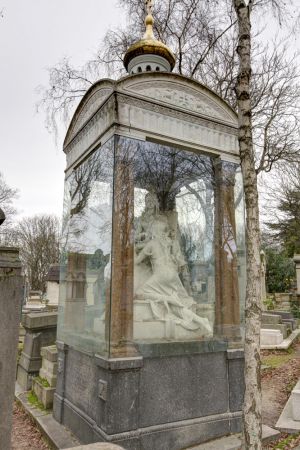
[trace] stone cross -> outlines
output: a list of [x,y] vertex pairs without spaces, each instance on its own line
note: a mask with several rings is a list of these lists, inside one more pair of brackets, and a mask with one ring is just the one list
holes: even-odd
[[153,5],[153,0],[145,0],[145,5],[147,13],[147,15],[152,15]]

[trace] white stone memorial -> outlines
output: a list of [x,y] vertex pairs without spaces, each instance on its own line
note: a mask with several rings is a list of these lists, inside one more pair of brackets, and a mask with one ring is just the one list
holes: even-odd
[[272,345],[278,345],[282,343],[283,339],[283,335],[281,331],[280,330],[268,329],[261,329],[260,333],[261,341],[261,345],[267,345],[265,346]]

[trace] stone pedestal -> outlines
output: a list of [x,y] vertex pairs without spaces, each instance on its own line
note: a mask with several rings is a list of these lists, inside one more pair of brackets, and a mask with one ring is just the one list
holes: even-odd
[[283,319],[282,319],[281,315],[263,313],[262,315],[261,324],[261,328],[264,334],[263,339],[268,339],[266,336],[265,331],[268,330],[278,330],[282,333],[283,337],[283,339],[286,339],[288,335],[292,332],[293,329],[291,324],[289,323],[283,323]]
[[54,387],[56,386],[57,374],[57,350],[56,345],[52,345],[54,346],[43,347],[41,350],[42,362],[42,366],[39,372],[40,377],[46,379],[50,386],[50,387]]
[[24,343],[24,348],[21,355],[17,371],[17,382],[25,391],[31,389],[32,385],[32,378],[38,375],[42,364],[41,349],[42,347],[54,344],[56,340],[57,318],[57,312],[46,312],[44,313],[32,313],[24,315],[22,320],[22,324],[26,331]]
[[38,378],[34,378],[32,382],[32,384],[33,390],[38,399],[43,405],[45,409],[51,409],[53,404],[53,400],[55,389],[56,388],[44,386],[42,382]]
[[75,350],[58,341],[58,375],[56,392],[54,397],[53,414],[55,419],[72,430],[83,444],[95,442],[114,442],[129,450],[141,449],[148,450],[178,450],[224,435],[240,431],[244,388],[243,381],[244,360],[242,350],[224,350],[225,344],[217,341],[205,342],[177,342],[172,346],[160,343],[151,345],[142,344],[137,348],[144,357],[109,359],[90,355]]
[[19,250],[15,248],[0,248],[0,336],[1,340],[0,353],[0,450],[9,450],[11,446],[12,409],[13,405],[15,381],[17,350],[19,326],[22,297],[22,287],[21,264],[19,258]]
[[33,380],[33,389],[40,402],[41,402],[46,409],[50,409],[53,404],[53,399],[56,385],[57,375],[57,349],[55,345],[47,347],[43,347],[41,350],[42,362],[42,366],[39,372],[39,377],[34,379]]
[[297,289],[297,293],[300,294],[300,254],[295,254],[293,259],[295,263],[296,269]]

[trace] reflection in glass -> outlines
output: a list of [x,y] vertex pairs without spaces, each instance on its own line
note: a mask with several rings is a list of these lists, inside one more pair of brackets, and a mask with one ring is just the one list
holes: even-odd
[[204,155],[159,144],[115,136],[106,144],[94,152],[76,168],[66,181],[63,226],[63,241],[58,338],[77,348],[114,357],[130,357],[138,355],[142,345],[162,343],[216,340],[239,344],[243,333],[245,281],[245,251],[243,194],[241,173],[238,165]]
[[70,345],[89,351],[108,351],[105,336],[105,317],[106,303],[109,302],[111,238],[112,231],[113,157],[113,139],[107,145],[91,154],[82,164],[73,171],[66,181],[65,192],[62,244],[60,296],[60,310],[58,332],[58,338]]
[[[133,260],[126,259],[126,267],[133,266],[134,277],[133,300],[134,308],[133,339],[153,341],[164,340],[205,338],[213,336],[214,299],[213,238],[213,212],[214,206],[213,183],[213,162],[211,158],[153,143],[135,141],[119,137],[116,148],[116,167],[126,167],[128,175],[126,186],[134,186],[134,190],[128,190],[128,196],[134,200],[134,242],[129,243],[133,249],[134,244]],[[128,341],[131,335],[119,336],[111,342],[117,346],[122,341]],[[115,189],[115,204],[120,193]]]

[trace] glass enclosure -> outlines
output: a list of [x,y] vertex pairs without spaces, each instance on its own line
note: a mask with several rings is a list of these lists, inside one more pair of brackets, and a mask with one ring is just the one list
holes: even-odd
[[159,144],[115,136],[101,148],[96,149],[66,180],[63,228],[58,339],[76,348],[112,357],[137,355],[162,349],[166,354],[185,343],[212,349],[214,343],[240,346],[243,333],[245,278],[244,208],[241,172],[238,165],[205,155]]

